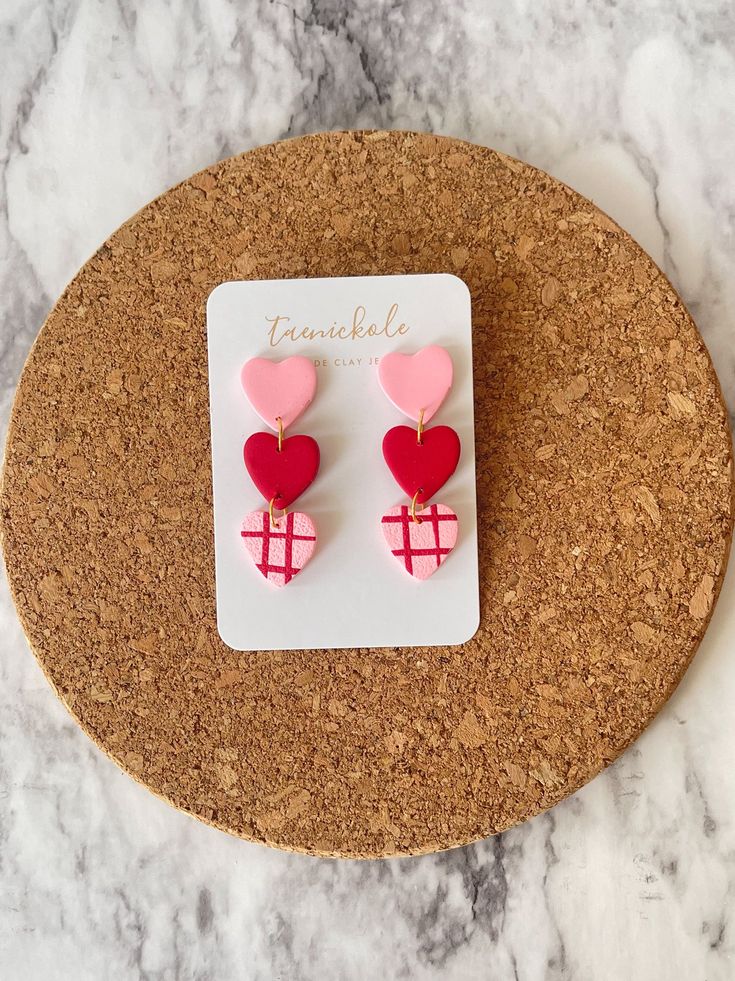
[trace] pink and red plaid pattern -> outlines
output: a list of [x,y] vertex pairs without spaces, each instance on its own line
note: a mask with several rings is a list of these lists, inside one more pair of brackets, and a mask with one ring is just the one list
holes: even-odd
[[271,527],[269,512],[259,510],[248,513],[244,518],[241,534],[245,547],[262,575],[276,586],[285,586],[309,562],[315,550],[316,542],[316,528],[310,517],[303,512],[292,512],[280,517],[276,527]]
[[458,533],[457,515],[447,506],[440,504],[432,504],[417,513],[420,523],[412,520],[410,507],[406,505],[395,506],[383,515],[381,524],[384,536],[392,552],[412,576],[421,580],[429,578],[444,561],[456,544]]

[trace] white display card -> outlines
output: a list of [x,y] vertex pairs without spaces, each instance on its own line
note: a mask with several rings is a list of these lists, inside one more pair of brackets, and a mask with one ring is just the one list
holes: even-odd
[[[214,505],[217,619],[220,637],[236,650],[270,650],[458,645],[470,639],[479,626],[479,604],[473,401],[471,306],[467,285],[452,275],[434,274],[221,283],[210,295],[207,307]],[[383,461],[381,446],[385,431],[396,425],[415,425],[390,403],[378,385],[378,359],[391,352],[411,354],[432,343],[446,347],[454,363],[454,386],[428,426],[444,424],[456,429],[463,449],[457,471],[432,500],[456,511],[460,530],[456,547],[436,573],[423,582],[412,578],[388,549],[381,530],[381,515],[395,504],[409,503]],[[314,557],[292,581],[280,589],[265,580],[248,555],[239,533],[245,512],[268,507],[253,484],[243,463],[243,444],[252,433],[268,429],[248,403],[239,379],[243,364],[252,357],[263,357],[279,361],[296,354],[310,357],[317,367],[317,390],[313,402],[285,434],[306,433],[317,440],[322,455],[317,479],[290,508],[308,513],[316,523],[318,539]]]

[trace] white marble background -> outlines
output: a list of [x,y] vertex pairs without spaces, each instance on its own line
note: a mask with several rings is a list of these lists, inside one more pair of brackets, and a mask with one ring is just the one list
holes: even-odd
[[[732,409],[735,403],[735,12],[729,0],[323,0],[226,2],[222,0],[2,0],[0,13],[0,407],[4,421],[24,357],[48,310],[77,267],[123,219],[159,192],[215,159],[282,137],[333,127],[396,127],[432,130],[497,147],[545,168],[593,198],[634,234],[666,270],[695,314],[713,355]],[[526,825],[472,847],[422,859],[369,863],[327,861],[283,854],[226,837],[170,809],[116,769],[71,722],[29,653],[4,589],[0,609],[0,978],[15,979],[368,979],[372,978],[615,981],[717,981],[735,977],[735,646],[735,569],[700,654],[671,703],[633,749],[576,797]]]

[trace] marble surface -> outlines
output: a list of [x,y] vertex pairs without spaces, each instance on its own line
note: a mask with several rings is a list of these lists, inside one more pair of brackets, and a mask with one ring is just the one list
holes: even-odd
[[[497,147],[550,171],[592,198],[631,231],[667,272],[694,313],[713,355],[731,409],[735,402],[735,13],[726,0],[516,0],[504,3],[481,0],[316,0],[305,2],[2,0],[0,19],[0,408],[5,421],[22,363],[48,309],[80,264],[122,220],[162,190],[216,159],[274,139],[327,128],[386,127],[430,130]],[[321,860],[283,854],[230,838],[170,809],[123,774],[73,725],[28,651],[5,587],[0,599],[0,972],[3,979],[360,979],[371,978],[616,981],[717,981],[735,977],[735,609],[735,567],[701,650],[678,692],[634,748],[575,797],[525,825],[471,847],[426,858],[367,863]]]

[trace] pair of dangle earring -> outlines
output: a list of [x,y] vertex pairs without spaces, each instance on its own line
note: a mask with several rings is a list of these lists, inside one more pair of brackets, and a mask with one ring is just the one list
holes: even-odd
[[461,449],[459,437],[451,427],[444,425],[425,428],[446,398],[453,382],[453,366],[449,352],[433,344],[412,355],[393,353],[383,357],[379,364],[378,375],[381,388],[392,404],[417,424],[417,429],[402,424],[391,429],[384,436],[382,447],[385,461],[395,479],[410,500],[410,504],[402,504],[388,510],[381,518],[383,534],[390,550],[408,573],[419,580],[426,580],[441,566],[455,546],[458,535],[458,520],[454,510],[441,503],[428,503],[450,478],[458,465]]
[[[382,357],[379,366],[379,380],[383,391],[396,408],[418,424],[416,429],[401,424],[387,431],[383,440],[383,456],[392,474],[411,502],[391,508],[382,516],[381,527],[389,549],[409,574],[420,580],[428,579],[443,563],[457,542],[458,524],[456,513],[445,504],[429,502],[456,470],[460,455],[460,441],[456,432],[445,424],[426,428],[451,389],[453,377],[452,359],[446,350],[433,344],[411,356],[395,353]],[[312,402],[316,391],[316,370],[312,361],[302,356],[292,356],[279,363],[256,357],[245,363],[241,375],[242,386],[253,408],[274,433],[260,432],[251,435],[244,444],[244,466],[267,503],[267,507],[246,514],[240,533],[246,549],[263,577],[278,587],[286,585],[301,571],[315,553],[317,534],[313,520],[305,512],[287,510],[313,482],[319,471],[320,455],[318,443],[309,435],[286,436],[286,430]]]

